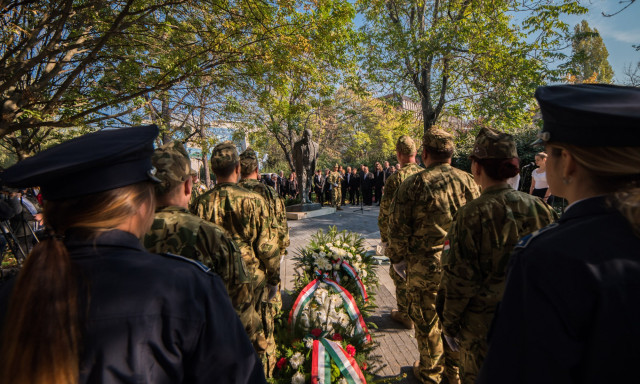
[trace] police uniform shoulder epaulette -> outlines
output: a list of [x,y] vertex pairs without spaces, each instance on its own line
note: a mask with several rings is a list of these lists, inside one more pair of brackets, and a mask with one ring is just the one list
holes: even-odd
[[159,253],[159,255],[170,258],[183,261],[190,263],[194,265],[200,269],[205,272],[209,272],[212,270],[211,269],[198,261],[184,257],[182,256],[166,252],[168,253]]
[[560,225],[556,222],[554,222],[524,237],[518,242],[514,248],[516,249],[521,248],[526,248],[533,239],[550,230]]

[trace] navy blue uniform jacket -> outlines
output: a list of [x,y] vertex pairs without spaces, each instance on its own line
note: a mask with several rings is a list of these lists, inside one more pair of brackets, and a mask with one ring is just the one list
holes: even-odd
[[603,196],[578,202],[564,213],[560,220],[519,243],[512,257],[504,297],[494,322],[489,340],[490,346],[478,383],[542,383],[549,384],[638,382],[637,366],[640,361],[640,242],[623,216],[608,206]]
[[[73,262],[77,267],[89,293],[89,306],[80,348],[80,383],[261,383],[265,381],[261,365],[232,306],[220,278],[191,262],[179,257],[155,255],[145,251],[135,236],[127,232],[113,230],[102,235],[95,240],[78,239],[68,235],[65,241]],[[0,295],[0,315],[4,318],[11,286],[5,286]],[[10,326],[12,319],[4,319],[4,326]]]

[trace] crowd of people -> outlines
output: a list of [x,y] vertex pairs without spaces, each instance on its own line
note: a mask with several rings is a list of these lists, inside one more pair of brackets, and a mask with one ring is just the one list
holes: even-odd
[[[371,172],[367,166],[317,170],[313,188],[319,203],[381,205],[378,220],[383,251],[392,262],[389,273],[396,286],[397,305],[390,318],[415,331],[420,356],[413,366],[415,376],[421,383],[566,383],[633,382],[640,321],[640,257],[640,134],[640,89],[599,85],[540,87],[536,93],[544,123],[539,142],[546,150],[538,154],[530,194],[517,191],[509,184],[520,170],[515,142],[512,136],[484,126],[476,137],[471,157],[471,174],[450,166],[455,144],[451,134],[435,127],[424,134],[420,154],[410,136],[401,136],[396,143],[397,166],[376,163]],[[181,383],[264,383],[276,368],[275,319],[281,309],[280,264],[290,244],[283,197],[295,189],[295,173],[286,179],[283,173],[261,177],[255,152],[249,148],[240,154],[232,142],[219,143],[211,153],[211,167],[217,182],[210,190],[200,184],[182,142],[171,142],[154,149],[158,127],[147,126],[91,133],[50,148],[7,169],[1,175],[6,197],[0,200],[0,218],[27,213],[45,226],[17,277],[0,285],[0,370],[3,382],[22,383]],[[570,203],[561,218],[547,203],[552,192]],[[20,201],[22,190],[36,186],[26,204]],[[425,167],[416,165],[418,154]]]

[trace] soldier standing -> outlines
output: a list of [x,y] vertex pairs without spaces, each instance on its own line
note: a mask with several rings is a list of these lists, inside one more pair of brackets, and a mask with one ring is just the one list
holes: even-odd
[[[385,185],[385,193],[382,195],[378,220],[378,224],[380,231],[383,248],[386,249],[385,254],[391,259],[396,259],[390,255],[391,250],[388,248],[389,236],[389,218],[392,201],[398,188],[406,178],[422,170],[417,164],[415,160],[416,152],[416,147],[414,141],[409,136],[403,135],[398,140],[396,144],[396,153],[397,159],[401,165],[401,170],[390,175]],[[397,309],[392,310],[391,317],[393,320],[402,324],[408,329],[413,329],[413,323],[409,317],[408,312],[408,301],[406,287],[406,280],[398,275],[392,265],[388,271],[396,288]]]
[[[263,309],[267,306],[262,302],[268,302],[275,296],[280,279],[280,253],[276,228],[272,227],[267,205],[261,195],[237,185],[241,170],[237,149],[232,142],[227,141],[216,145],[211,156],[211,167],[217,178],[217,183],[215,187],[203,195],[196,201],[197,213],[201,218],[218,224],[227,230],[239,247],[244,261],[252,278],[254,292],[253,297],[255,310],[262,315],[263,324],[269,324],[270,314]],[[274,342],[266,339],[274,336],[265,334],[265,341],[259,352],[263,360],[266,376],[270,374],[275,364],[275,357],[265,353],[268,345]]]
[[180,142],[172,141],[155,150],[151,161],[157,171],[156,176],[162,181],[155,186],[157,206],[153,223],[150,230],[143,237],[143,244],[151,253],[171,253],[183,256],[204,264],[221,277],[231,300],[249,336],[257,335],[262,328],[261,319],[253,307],[251,281],[237,245],[231,239],[222,227],[202,219],[190,213],[187,208],[191,196],[192,186],[191,170],[188,154]]
[[335,163],[333,171],[329,175],[328,181],[331,187],[331,200],[332,206],[336,207],[336,210],[342,210],[340,205],[341,201],[341,185],[342,177],[338,171],[339,165]]
[[[284,199],[278,195],[274,189],[258,181],[257,177],[259,173],[257,155],[252,149],[249,148],[240,155],[241,173],[241,180],[238,185],[255,192],[261,195],[267,204],[272,227],[277,227],[278,239],[281,261],[287,253],[286,249],[290,244]],[[276,316],[281,312],[282,305],[279,285],[276,294],[272,299],[267,302],[263,303],[263,310],[266,314],[265,332],[268,343],[266,353],[269,363],[275,364],[276,344],[273,336],[275,327],[274,320]]]
[[460,374],[463,384],[473,384],[476,379],[487,351],[487,335],[498,303],[504,292],[506,273],[510,253],[521,238],[553,222],[558,217],[551,207],[534,196],[514,190],[507,184],[507,180],[519,173],[519,164],[515,141],[511,135],[497,132],[484,127],[477,136],[471,158],[471,169],[475,180],[482,188],[481,196],[459,209],[446,241],[442,256],[443,276],[438,295],[438,310],[441,316],[445,340],[455,349],[460,348]]
[[[430,129],[423,137],[423,159],[426,169],[407,178],[399,187],[391,207],[389,223],[389,232],[394,234],[389,240],[391,260],[398,275],[406,278],[410,317],[413,321],[421,360],[414,362],[414,374],[422,383],[440,383],[445,361],[440,323],[435,310],[435,300],[442,273],[440,258],[445,238],[453,220],[453,216],[459,208],[479,195],[478,187],[470,174],[454,168],[450,164],[454,148],[452,135],[440,129]],[[447,361],[447,370],[445,374],[451,383],[457,381],[457,374],[449,358]]]

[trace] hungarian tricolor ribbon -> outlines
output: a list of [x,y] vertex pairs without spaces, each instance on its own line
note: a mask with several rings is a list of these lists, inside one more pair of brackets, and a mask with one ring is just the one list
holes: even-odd
[[351,356],[337,343],[322,337],[318,340],[314,340],[312,354],[312,361],[311,384],[331,383],[331,361],[333,361],[339,369],[342,375],[349,384],[366,384],[366,380],[355,359]]
[[356,281],[356,283],[365,302],[368,301],[368,297],[365,286],[364,285],[355,269],[355,268],[345,261],[343,261],[341,265],[341,268],[352,278]]
[[320,284],[324,283],[332,288],[333,291],[341,296],[344,307],[349,317],[355,324],[355,334],[362,334],[365,343],[371,341],[371,337],[365,322],[351,294],[336,282],[325,277],[323,278],[318,278],[309,283],[301,292],[297,298],[289,315],[289,323],[293,332],[295,325],[302,313],[304,309],[313,297]]

